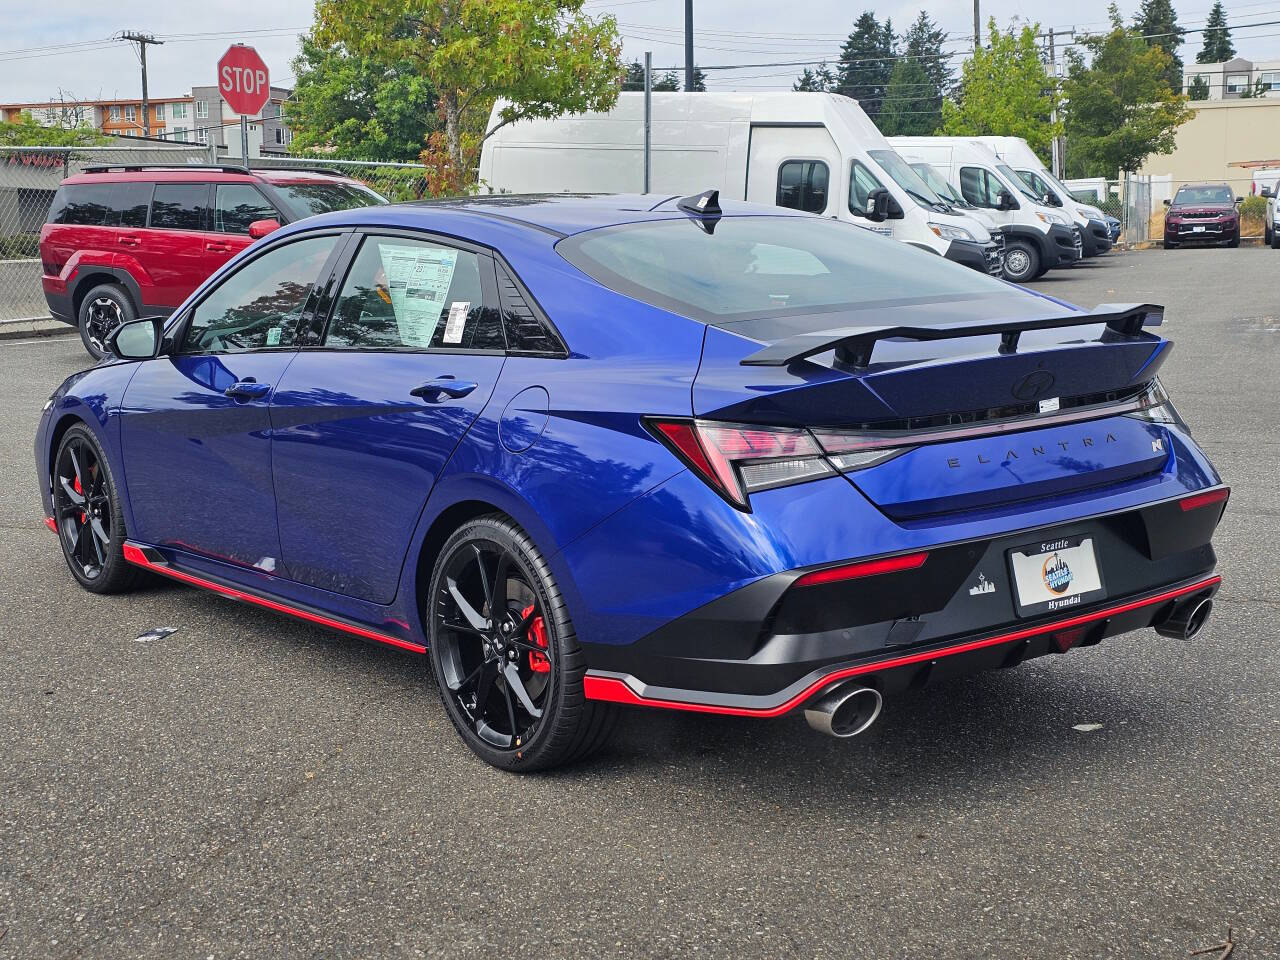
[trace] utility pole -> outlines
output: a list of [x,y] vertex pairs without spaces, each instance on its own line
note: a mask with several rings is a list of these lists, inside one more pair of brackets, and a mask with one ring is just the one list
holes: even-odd
[[684,88],[686,92],[692,92],[694,87],[694,53],[693,30],[693,0],[685,0],[685,81]]
[[973,7],[974,41],[974,46],[975,52],[981,48],[980,1],[981,0],[974,0]]
[[650,193],[651,169],[651,103],[652,81],[652,54],[649,50],[644,53],[644,142],[643,165],[643,193]]
[[120,39],[137,43],[139,48],[141,71],[143,127],[144,137],[150,137],[151,133],[150,107],[148,93],[148,82],[146,56],[147,45],[161,45],[164,41],[159,41],[152,35],[134,31],[120,33]]
[[[1051,94],[1051,123],[1056,127],[1058,120],[1058,79],[1054,35],[1054,31],[1051,26],[1048,32],[1048,43],[1050,66],[1050,77],[1052,85]],[[1063,166],[1061,152],[1062,148],[1061,137],[1055,132],[1051,146],[1051,172],[1060,179]]]

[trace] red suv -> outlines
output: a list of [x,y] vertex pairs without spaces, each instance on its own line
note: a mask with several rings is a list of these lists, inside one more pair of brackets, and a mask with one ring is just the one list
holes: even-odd
[[356,181],[328,171],[289,169],[249,170],[243,167],[158,167],[114,166],[89,168],[61,183],[40,236],[43,288],[53,318],[78,326],[85,348],[97,359],[103,355],[106,335],[120,323],[142,315],[168,315],[216,269],[255,240],[284,223],[335,210],[386,203],[383,197]]

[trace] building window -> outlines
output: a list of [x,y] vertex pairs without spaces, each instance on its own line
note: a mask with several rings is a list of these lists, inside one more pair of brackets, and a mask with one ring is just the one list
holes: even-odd
[[196,128],[195,132],[198,143],[207,144],[208,140],[208,133],[206,128]]
[[1280,71],[1265,71],[1260,73],[1259,80],[1264,89],[1271,90],[1280,90]]
[[172,119],[184,119],[187,115],[187,105],[184,103],[174,103],[172,106]]
[[1247,74],[1227,75],[1225,89],[1226,93],[1230,93],[1238,94],[1242,92],[1248,87],[1250,82]]
[[195,102],[195,115],[197,119],[207,119],[209,114],[208,107],[208,102],[203,100],[199,100]]
[[119,105],[112,105],[109,109],[109,118],[113,121],[119,121],[121,116]]
[[137,117],[137,109],[135,105],[127,105],[125,108],[125,119],[129,121],[136,121]]
[[158,121],[165,121],[165,104],[155,104],[155,119]]
[[187,130],[184,128],[173,131],[172,139],[176,141],[183,142],[187,142]]

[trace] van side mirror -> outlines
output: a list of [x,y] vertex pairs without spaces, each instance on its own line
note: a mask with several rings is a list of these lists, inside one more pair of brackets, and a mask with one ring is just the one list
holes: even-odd
[[1238,204],[1242,203],[1244,198],[1240,196],[1236,196],[1234,201],[1237,205]]
[[1261,197],[1268,199],[1272,199],[1272,192],[1270,188],[1265,187],[1260,190]]
[[1001,189],[997,195],[997,204],[996,209],[999,211],[1007,211],[1020,208],[1013,196],[1007,189]]
[[1163,204],[1166,208],[1167,207],[1171,206],[1171,200],[1167,198],[1163,200]]
[[1056,193],[1050,192],[1046,192],[1042,198],[1044,205],[1054,207],[1063,207],[1063,201],[1058,197]]
[[255,220],[249,224],[248,234],[251,239],[260,239],[279,229],[281,225],[278,220],[272,219]]
[[884,188],[877,188],[869,192],[867,200],[866,218],[874,222],[882,222],[889,218],[892,199],[888,191]]
[[163,343],[166,318],[157,316],[136,319],[122,324],[106,336],[106,346],[111,354],[120,360],[140,360],[153,359],[160,354]]

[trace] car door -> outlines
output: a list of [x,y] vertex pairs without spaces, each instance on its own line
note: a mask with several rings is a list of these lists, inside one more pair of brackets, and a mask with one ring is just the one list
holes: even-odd
[[506,358],[491,258],[485,251],[427,235],[386,233],[365,234],[347,256],[350,263],[317,346],[302,349],[277,386],[272,404],[274,474],[282,555],[290,576],[304,584],[373,602],[388,603],[394,598],[408,542],[432,486],[460,440],[487,403]]
[[211,235],[206,239],[207,262],[211,273],[253,242],[248,233],[250,224],[258,220],[275,220],[282,223],[285,219],[280,213],[253,184],[241,182],[215,183],[212,209]]
[[343,234],[335,232],[285,240],[240,265],[209,290],[169,328],[174,344],[167,354],[139,365],[122,403],[122,447],[134,521],[130,536],[143,542],[270,571],[278,569],[280,552],[271,469],[270,392],[297,352],[297,332],[316,308],[315,280],[331,271]]
[[155,184],[147,230],[136,230],[136,241],[130,249],[121,249],[121,256],[131,257],[141,267],[139,280],[146,306],[165,312],[175,309],[212,273],[216,265],[211,263],[206,246],[209,241],[209,202],[210,184],[184,181],[161,182]]

